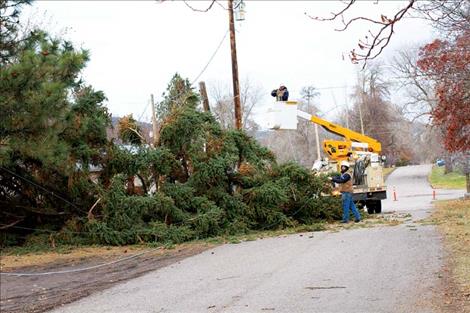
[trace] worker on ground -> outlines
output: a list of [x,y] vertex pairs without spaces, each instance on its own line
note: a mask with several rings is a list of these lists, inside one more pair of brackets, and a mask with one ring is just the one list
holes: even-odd
[[334,182],[340,184],[340,191],[342,196],[342,200],[343,214],[342,223],[348,223],[350,211],[351,209],[355,217],[355,222],[359,222],[361,219],[360,213],[358,211],[353,201],[352,196],[353,188],[352,177],[348,171],[350,167],[348,161],[341,161],[340,166],[341,164],[341,175],[330,179]]
[[275,96],[277,101],[287,101],[289,96],[289,93],[286,87],[282,85],[278,88],[280,89],[274,89],[271,93],[271,94],[274,98]]

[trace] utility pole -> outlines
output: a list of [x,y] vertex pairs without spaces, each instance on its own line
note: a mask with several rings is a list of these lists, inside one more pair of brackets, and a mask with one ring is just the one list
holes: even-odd
[[313,125],[315,126],[315,136],[316,142],[317,156],[317,160],[321,160],[320,144],[319,139],[318,125],[317,124]]
[[362,112],[362,106],[364,105],[365,101],[365,78],[363,78],[363,87],[361,91],[361,102],[359,106],[359,115],[360,119],[361,131],[362,135],[364,135],[364,128]]
[[233,0],[228,0],[229,22],[230,39],[231,51],[232,69],[233,91],[234,100],[235,118],[235,125],[236,129],[241,129],[242,127],[241,105],[240,102],[240,91],[238,73],[238,69],[236,47],[235,28],[234,19],[233,4]]
[[158,130],[156,117],[155,108],[154,97],[152,93],[151,95],[151,105],[152,119],[153,137],[153,145],[155,149],[156,147],[159,139],[158,136]]
[[346,116],[346,128],[350,129],[349,128],[349,111],[347,95],[347,86],[345,82],[344,85],[344,92],[345,100]]
[[201,96],[202,96],[203,108],[205,112],[210,112],[210,109],[208,97],[206,89],[206,86],[204,81],[200,81],[202,82],[199,82],[199,88]]
[[[316,151],[317,159],[315,160],[321,160],[320,144],[319,137],[319,133],[318,124],[314,123],[315,136],[316,144]],[[308,97],[308,107],[310,107],[310,97]],[[315,109],[315,111],[315,116],[317,113]]]

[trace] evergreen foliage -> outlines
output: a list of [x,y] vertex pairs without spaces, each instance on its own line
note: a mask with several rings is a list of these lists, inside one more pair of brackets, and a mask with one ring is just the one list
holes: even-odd
[[[270,229],[322,220],[330,220],[340,218],[338,199],[321,196],[330,191],[325,178],[319,177],[297,164],[293,163],[277,165],[272,153],[243,132],[232,130],[223,130],[210,114],[200,111],[191,103],[183,103],[171,107],[160,131],[160,144],[154,149],[141,148],[135,153],[115,147],[104,171],[113,181],[110,188],[103,191],[99,221],[92,220],[85,223],[87,229],[93,230],[92,242],[111,244],[137,243],[149,240],[187,240],[227,234],[243,233],[251,229]],[[125,190],[125,176],[145,177],[149,187],[153,183],[155,191],[142,195],[129,195]],[[182,237],[174,237],[175,232],[181,232]],[[156,172],[159,181],[152,180]],[[190,95],[191,90],[187,90],[185,94]]]
[[2,113],[0,117],[0,202],[2,206],[2,224],[7,225],[20,223],[31,228],[46,223],[59,226],[68,219],[86,212],[96,199],[97,186],[90,180],[89,165],[99,166],[102,162],[103,152],[107,144],[106,129],[110,124],[109,114],[102,104],[105,98],[103,93],[83,84],[79,77],[80,73],[89,57],[86,50],[77,50],[68,42],[54,38],[42,32],[36,32],[36,36],[29,36],[16,47],[16,55],[0,69],[0,100]]
[[136,121],[133,117],[131,113],[130,115],[125,116],[119,120],[118,125],[119,136],[123,142],[128,144],[135,145],[142,145],[145,140],[141,134],[141,130]]
[[[200,96],[191,88],[189,81],[175,73],[156,112],[160,121],[159,142],[155,147],[146,146],[135,119],[130,115],[121,119],[118,126],[120,139],[129,146],[118,145],[106,139],[106,129],[111,126],[110,117],[103,103],[106,99],[104,93],[84,84],[79,77],[88,60],[88,51],[75,49],[71,43],[50,36],[37,30],[33,36],[27,36],[10,51],[7,63],[3,63],[0,72],[0,164],[1,244],[34,243],[52,240],[74,244],[93,243],[119,245],[149,242],[179,242],[206,237],[247,232],[251,229],[273,229],[286,226],[340,218],[338,199],[322,195],[329,192],[327,180],[314,174],[295,163],[277,164],[273,153],[260,145],[243,131],[223,129],[211,114],[198,109]],[[35,233],[23,228],[40,229]]]
[[0,63],[2,66],[10,62],[16,55],[22,40],[23,40],[28,36],[33,36],[35,33],[30,33],[23,37],[20,30],[19,17],[23,6],[31,4],[32,0],[14,0],[8,1],[2,0],[0,3]]

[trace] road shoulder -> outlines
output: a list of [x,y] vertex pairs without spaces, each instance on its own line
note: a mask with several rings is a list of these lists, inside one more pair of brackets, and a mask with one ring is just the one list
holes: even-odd
[[442,272],[443,296],[443,300],[440,304],[441,312],[470,312],[470,211],[470,200],[463,200],[454,200],[438,201],[434,202],[434,209],[430,217],[422,221],[422,224],[429,225],[436,225],[438,231],[441,235],[443,239],[445,265]]

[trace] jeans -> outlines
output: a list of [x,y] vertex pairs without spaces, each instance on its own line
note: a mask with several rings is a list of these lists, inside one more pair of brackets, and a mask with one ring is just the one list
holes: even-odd
[[360,214],[357,209],[354,203],[352,198],[352,194],[349,192],[343,192],[341,196],[342,196],[343,216],[343,222],[345,222],[349,221],[349,210],[351,209],[355,217],[356,221],[359,221],[361,218]]

